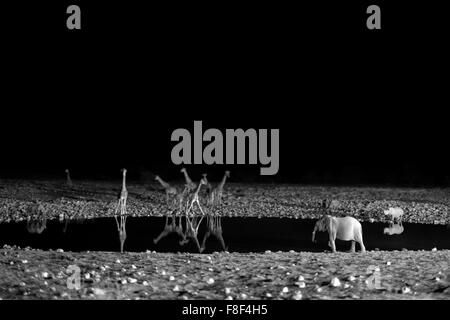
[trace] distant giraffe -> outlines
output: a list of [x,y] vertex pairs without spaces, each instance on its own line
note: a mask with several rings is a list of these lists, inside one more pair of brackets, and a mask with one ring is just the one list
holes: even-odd
[[171,197],[175,197],[177,194],[178,193],[176,188],[172,186],[168,183],[163,180],[157,175],[156,177],[155,175],[155,180],[159,182],[165,190],[166,196],[166,202],[169,203]]
[[73,185],[70,175],[69,169],[65,169],[66,177],[66,183],[68,186],[72,186]]
[[164,227],[163,231],[159,234],[157,238],[153,239],[154,244],[156,244],[163,238],[172,233],[175,233],[182,237],[184,237],[183,233],[183,229],[181,223],[181,216],[179,216],[179,221],[177,226],[175,214],[174,216],[173,214],[171,217],[171,222],[169,225],[169,216],[166,216],[165,226]]
[[220,205],[222,202],[223,189],[226,181],[226,179],[230,177],[230,171],[225,171],[225,173],[221,182],[211,191],[208,202],[211,205]]
[[205,244],[207,239],[212,235],[216,237],[219,241],[224,251],[228,251],[224,241],[222,233],[223,233],[221,223],[221,217],[219,216],[208,215],[207,218],[207,230],[204,236],[200,250],[200,254],[201,253],[205,250]]
[[[126,205],[128,194],[128,192],[126,188],[126,175],[127,171],[126,169],[122,169],[123,176],[121,193],[120,191],[119,195],[119,199],[118,204],[116,208],[115,215],[116,224],[118,229],[120,241],[120,246],[121,254],[123,251],[124,243],[126,239]],[[117,218],[117,215],[120,211],[120,225]]]
[[183,168],[179,171],[183,173],[186,181],[186,184],[191,191],[193,191],[195,190],[197,186],[190,178],[187,172],[186,168]]

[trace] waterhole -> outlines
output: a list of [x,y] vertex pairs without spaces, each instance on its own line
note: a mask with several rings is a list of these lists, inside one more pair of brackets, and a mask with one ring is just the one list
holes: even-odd
[[[142,252],[147,250],[161,252],[201,252],[208,253],[216,251],[242,252],[287,251],[291,250],[320,252],[330,250],[326,233],[319,232],[316,236],[318,242],[312,243],[311,234],[316,220],[308,219],[268,218],[246,218],[212,217],[199,218],[195,221],[188,220],[184,217],[160,217],[136,218],[128,217],[125,223],[126,235],[119,236],[119,222],[112,218],[103,218],[84,220],[31,220],[26,222],[0,223],[0,244],[41,249],[62,249],[66,251],[120,251],[120,238],[124,241],[123,251]],[[400,225],[362,222],[364,242],[367,250],[412,250],[450,249],[450,230],[447,226],[439,225],[404,223]],[[351,243],[336,240],[337,251],[349,251]],[[198,226],[198,233],[192,232]],[[360,250],[357,244],[356,251]]]

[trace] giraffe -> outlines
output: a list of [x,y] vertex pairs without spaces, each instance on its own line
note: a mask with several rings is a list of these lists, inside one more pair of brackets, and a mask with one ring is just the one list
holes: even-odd
[[192,196],[190,200],[190,202],[189,206],[186,211],[186,216],[188,216],[190,211],[192,210],[194,203],[196,203],[204,217],[205,214],[201,206],[199,199],[199,192],[201,188],[201,186],[206,184],[206,181],[203,179],[201,179],[199,184],[198,185],[196,190]]
[[[119,233],[120,243],[120,250],[123,254],[123,249],[126,238],[126,205],[128,194],[126,187],[126,175],[127,171],[126,169],[122,169],[123,178],[122,183],[122,188],[119,194],[119,198],[114,217],[115,217],[117,228]],[[120,211],[120,223],[118,222],[117,215]]]
[[66,177],[66,183],[68,186],[72,186],[73,185],[70,175],[69,169],[65,169]]
[[179,216],[178,226],[176,222],[176,218],[174,214],[173,213],[171,216],[171,222],[169,225],[169,216],[166,216],[166,218],[165,225],[163,230],[158,236],[158,237],[153,239],[154,244],[157,244],[161,239],[165,237],[171,233],[175,233],[182,237],[183,237],[183,229],[181,223],[181,216]]
[[188,196],[190,192],[188,187],[186,184],[182,192],[177,194],[177,200],[179,205],[178,212],[175,214],[181,214],[184,212],[186,213],[188,209],[189,201]]
[[[198,239],[198,230],[205,215],[200,203],[199,198],[199,193],[202,185],[206,185],[206,181],[203,179],[201,179],[199,184],[198,184],[197,188],[191,198],[187,201],[186,206],[189,204],[189,207],[186,208],[185,215],[185,231],[183,235],[183,239],[180,241],[180,245],[184,245],[192,239],[200,253],[200,245]],[[200,210],[202,214],[200,219],[193,213],[191,213],[191,217],[189,217],[189,213],[192,209],[195,202]],[[185,187],[188,189],[188,186]]]
[[225,173],[221,182],[211,191],[208,202],[211,205],[220,205],[222,202],[223,187],[224,187],[226,180],[226,179],[230,177],[230,171],[225,171]]
[[193,191],[195,190],[197,186],[190,178],[187,172],[186,168],[182,168],[180,171],[182,174],[183,172],[186,182],[186,184],[191,191]]
[[200,250],[200,254],[201,253],[205,250],[205,245],[206,241],[210,236],[211,235],[215,236],[219,241],[221,245],[223,250],[226,251],[228,250],[225,244],[222,233],[221,218],[219,215],[214,216],[212,215],[208,215],[207,218],[207,230],[204,236]]
[[177,193],[178,193],[176,188],[172,186],[168,183],[163,180],[157,175],[155,177],[156,182],[157,180],[165,190],[166,196],[166,202],[169,203],[171,197],[173,197],[177,195]]

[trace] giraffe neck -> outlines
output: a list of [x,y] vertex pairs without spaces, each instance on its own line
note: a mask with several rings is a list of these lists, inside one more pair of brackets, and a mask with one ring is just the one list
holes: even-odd
[[222,190],[225,184],[227,177],[226,173],[223,178],[218,187],[219,190]]
[[163,180],[159,177],[157,177],[158,182],[165,188],[167,188],[165,189],[169,188],[169,184]]
[[124,171],[123,176],[122,190],[126,190],[126,174]]
[[188,177],[187,171],[183,171],[185,178],[186,182],[189,184],[193,183],[192,182],[192,181],[189,176]]
[[199,192],[202,185],[202,183],[199,183],[199,184],[196,191],[195,192],[195,196],[197,196]]

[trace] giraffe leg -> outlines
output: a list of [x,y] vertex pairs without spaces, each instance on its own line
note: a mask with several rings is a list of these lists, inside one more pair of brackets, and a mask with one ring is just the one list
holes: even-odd
[[163,238],[167,236],[168,234],[169,233],[165,230],[161,232],[158,236],[158,237],[153,239],[153,243],[156,244]]
[[192,235],[192,238],[199,252],[201,252],[201,248],[197,237],[197,233],[196,233]]
[[205,216],[205,215],[204,211],[203,211],[199,201],[197,198],[196,203],[198,206],[203,216]]
[[200,220],[196,226],[195,231],[197,234],[200,224],[201,226],[202,219],[203,221],[204,216],[202,216]]
[[116,222],[117,228],[117,229],[120,233],[119,221],[118,223],[117,215],[114,216]]
[[120,209],[120,200],[119,200],[115,210],[115,214],[116,216],[119,211]]
[[192,209],[194,203],[194,199],[193,201],[191,201],[190,205],[186,212],[186,215],[190,214],[189,213]]
[[205,249],[205,245],[206,241],[209,237],[211,233],[209,230],[205,233],[202,243],[200,253],[202,253]]
[[218,239],[224,251],[227,251],[227,247],[226,246],[222,235],[221,232],[216,235],[216,236]]

